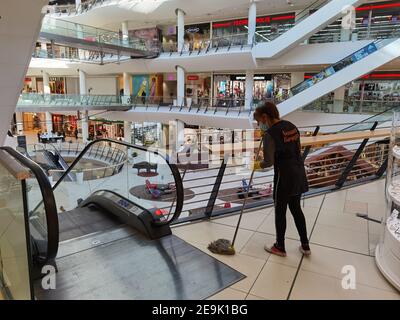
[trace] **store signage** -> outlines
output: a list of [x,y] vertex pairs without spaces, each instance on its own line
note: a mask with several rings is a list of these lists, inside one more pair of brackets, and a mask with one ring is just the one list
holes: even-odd
[[[272,22],[290,20],[295,19],[295,15],[293,14],[286,14],[288,15],[272,16],[257,17],[256,20],[257,25],[269,24]],[[224,28],[236,26],[243,26],[248,25],[248,19],[237,19],[231,21],[217,22],[213,23],[213,28],[215,29],[220,28]]]
[[[266,75],[254,75],[253,81],[265,81],[270,80],[272,79],[272,75],[268,74]],[[244,81],[246,80],[246,76],[244,75],[231,75],[231,81]]]
[[26,77],[25,80],[25,82],[31,82],[32,80],[30,77]]
[[190,33],[197,33],[201,30],[200,29],[199,27],[191,27],[185,30],[187,31],[185,32]]
[[51,82],[62,81],[65,79],[62,77],[49,77],[49,81]]
[[380,9],[384,9],[395,8],[400,7],[400,3],[388,3],[390,4],[374,5],[369,5],[361,7],[356,8],[356,11],[367,11]]
[[187,80],[191,81],[195,81],[199,80],[199,76],[197,75],[188,75],[187,78]]

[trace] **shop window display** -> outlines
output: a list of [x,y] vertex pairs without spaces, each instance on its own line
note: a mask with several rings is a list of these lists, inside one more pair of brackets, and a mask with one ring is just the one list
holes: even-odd
[[[269,41],[290,29],[294,25],[295,13],[286,13],[272,16],[259,16],[256,20],[256,39],[258,42]],[[213,38],[232,38],[232,40],[238,44],[242,44],[247,41],[248,25],[248,19],[246,18],[233,20],[223,21],[213,23]]]

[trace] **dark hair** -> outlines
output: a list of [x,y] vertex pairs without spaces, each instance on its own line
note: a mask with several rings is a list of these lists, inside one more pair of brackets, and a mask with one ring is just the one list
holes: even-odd
[[277,107],[274,103],[270,102],[265,102],[265,103],[257,107],[254,113],[254,117],[263,115],[264,113],[272,119],[280,119],[279,111]]

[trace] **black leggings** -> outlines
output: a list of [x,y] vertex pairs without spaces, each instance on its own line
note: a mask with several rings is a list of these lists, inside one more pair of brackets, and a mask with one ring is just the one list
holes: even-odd
[[281,198],[278,196],[275,202],[275,222],[276,232],[277,244],[279,248],[285,249],[285,243],[286,221],[286,213],[288,205],[295,222],[296,227],[298,231],[302,244],[308,244],[308,240],[306,227],[306,223],[304,215],[302,211],[300,202],[301,200],[301,194],[296,196],[286,197]]

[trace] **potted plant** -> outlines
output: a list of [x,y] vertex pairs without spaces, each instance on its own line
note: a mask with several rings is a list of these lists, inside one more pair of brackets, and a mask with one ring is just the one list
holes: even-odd
[[84,173],[82,169],[78,169],[75,171],[76,177],[76,179],[77,183],[81,185],[82,184],[83,184]]

